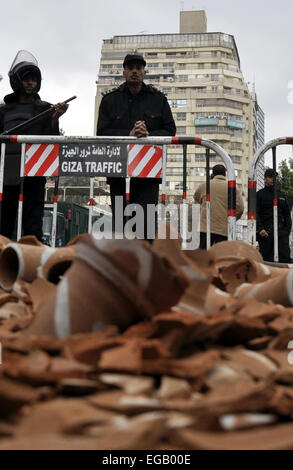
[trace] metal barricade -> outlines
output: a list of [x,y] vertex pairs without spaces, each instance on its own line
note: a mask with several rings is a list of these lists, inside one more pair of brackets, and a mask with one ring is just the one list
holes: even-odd
[[[263,145],[255,154],[250,164],[248,174],[248,240],[251,245],[256,246],[256,197],[257,175],[256,173],[258,160],[263,157],[268,150],[272,149],[272,159],[274,172],[276,173],[276,147],[280,145],[293,145],[293,137],[280,137],[272,140]],[[274,178],[274,191],[273,214],[274,247],[274,262],[279,262],[278,249],[278,204],[277,191],[276,178]]]
[[[95,176],[109,176],[114,177],[122,176],[126,178],[126,200],[129,201],[130,179],[133,174],[130,170],[129,157],[129,146],[137,145],[144,146],[162,146],[160,171],[156,177],[162,176],[162,187],[161,202],[164,208],[166,201],[166,187],[167,145],[183,145],[183,240],[182,244],[183,250],[186,246],[186,238],[188,222],[187,189],[187,145],[192,145],[201,146],[206,148],[207,167],[206,192],[207,212],[207,243],[209,248],[210,244],[210,201],[209,178],[209,151],[213,150],[222,160],[227,169],[228,181],[228,211],[227,215],[228,235],[228,240],[236,240],[236,180],[234,167],[231,158],[225,150],[213,141],[207,139],[196,137],[153,137],[141,138],[118,136],[57,136],[11,135],[9,136],[1,136],[0,194],[0,204],[2,200],[4,168],[5,150],[6,143],[17,143],[21,144],[21,187],[19,199],[17,238],[21,237],[22,212],[23,200],[23,184],[24,176],[40,176],[40,167],[45,168],[44,161],[41,164],[37,159],[38,167],[38,172],[34,175],[25,173],[26,163],[26,146],[34,144],[43,145],[75,145],[76,149],[79,145],[107,145],[128,146],[127,161],[127,170],[125,175],[117,175],[100,173]],[[52,231],[52,244],[55,245],[56,233],[56,220],[58,196],[58,180],[56,180],[54,196],[54,210],[55,216]],[[93,178],[91,178],[90,187],[89,216],[89,225],[88,230],[91,231],[92,227],[93,187]],[[52,174],[42,173],[42,176],[58,176],[59,160],[59,153],[55,162],[51,164]],[[136,177],[154,177],[149,175],[135,174]],[[86,174],[82,173],[74,176],[89,176]],[[99,161],[98,155],[95,161]]]

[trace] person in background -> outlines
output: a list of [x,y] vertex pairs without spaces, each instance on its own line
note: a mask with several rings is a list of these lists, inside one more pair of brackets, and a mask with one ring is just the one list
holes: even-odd
[[[224,241],[228,239],[227,234],[228,199],[228,183],[226,177],[226,169],[222,164],[218,164],[213,167],[211,176],[210,187],[210,215],[211,237],[211,245]],[[202,183],[198,187],[194,195],[194,202],[200,204],[200,249],[206,249],[206,184]],[[244,206],[242,198],[238,189],[236,189],[236,216],[237,220],[241,217],[244,209]]]
[[[274,170],[270,168],[265,171],[264,178],[265,185],[263,189],[259,190],[256,195],[257,238],[259,245],[259,249],[265,261],[274,262],[274,227],[273,218],[274,196]],[[278,242],[279,262],[284,263],[289,263],[291,258],[290,253],[289,240],[292,224],[290,211],[286,196],[283,192],[277,190],[278,204]],[[276,177],[279,175],[276,171]]]

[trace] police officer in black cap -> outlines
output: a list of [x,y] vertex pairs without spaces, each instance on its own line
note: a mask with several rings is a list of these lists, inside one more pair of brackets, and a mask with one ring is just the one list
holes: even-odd
[[[41,86],[41,73],[36,59],[29,51],[22,50],[17,53],[8,74],[13,92],[4,98],[5,105],[0,108],[0,133],[10,129],[30,119],[51,107],[49,103],[41,100],[38,92]],[[16,218],[20,188],[20,164],[21,156],[20,144],[8,144],[6,148],[3,195],[1,221],[1,234],[12,239]],[[24,177],[23,209],[23,235],[34,235],[42,241],[42,223],[46,177]],[[59,135],[58,118],[67,110],[68,105],[64,103],[58,103],[51,115],[45,117],[20,131],[21,134],[38,135]]]
[[[274,228],[273,217],[274,195],[274,170],[269,168],[265,172],[264,177],[265,187],[257,192],[257,205],[256,209],[257,221],[257,239],[259,243],[259,249],[265,261],[274,262]],[[290,256],[289,237],[292,224],[290,210],[285,194],[279,190],[277,191],[278,203],[278,240],[279,262],[288,263],[290,262]],[[279,175],[276,171],[276,177]]]
[[[137,137],[160,136],[172,136],[176,134],[176,128],[170,107],[165,95],[151,85],[146,85],[143,81],[146,73],[145,69],[146,63],[142,55],[138,54],[127,54],[123,63],[125,83],[104,96],[101,102],[97,127],[97,134],[103,136],[133,136]],[[140,204],[144,210],[144,238],[147,239],[147,221],[146,212],[147,204],[158,204],[159,184],[161,180],[153,178],[131,178],[130,195],[130,203]],[[115,200],[117,196],[123,197],[125,202],[125,178],[107,178],[110,185],[113,218],[115,214]]]

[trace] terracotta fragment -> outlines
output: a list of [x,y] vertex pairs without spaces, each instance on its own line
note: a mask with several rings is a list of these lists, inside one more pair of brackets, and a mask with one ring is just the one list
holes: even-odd
[[44,278],[52,283],[57,284],[68,269],[71,265],[75,257],[76,253],[76,245],[72,243],[72,245],[55,249],[50,254],[49,252],[47,258],[43,260],[41,269],[39,272],[39,276]]
[[274,423],[277,421],[277,415],[267,414],[247,413],[245,414],[236,414],[224,415],[219,418],[219,421],[223,430],[228,431],[243,429],[247,429]]
[[151,377],[141,376],[137,377],[130,375],[122,374],[118,374],[102,373],[99,377],[102,383],[113,386],[118,387],[128,394],[143,394],[150,395],[154,390],[154,379]]
[[184,398],[189,398],[192,393],[192,389],[188,382],[185,380],[180,379],[166,376],[163,376],[162,378],[160,387],[156,394],[156,396],[160,399]]
[[16,411],[25,404],[30,403],[36,400],[39,395],[39,391],[25,384],[16,382],[8,378],[0,377],[0,415],[8,415],[8,414]]
[[238,287],[234,293],[235,297],[240,298],[254,298],[262,302],[272,301],[277,304],[280,304],[284,306],[291,306],[293,303],[293,270],[285,270],[284,274],[272,279],[266,281],[261,283],[253,284],[243,284]]
[[[161,310],[167,309],[177,302],[188,283],[187,278],[169,261],[164,256],[156,254],[146,243],[136,240],[102,240],[96,241],[89,236],[84,236],[83,241],[78,244],[76,257],[73,264],[57,287],[56,295],[49,296],[30,330],[34,334],[49,334],[65,338],[76,332],[81,332],[101,330],[108,324],[116,324],[122,329],[141,318],[150,318]],[[87,312],[81,316],[80,312]]]
[[29,244],[9,243],[1,253],[0,258],[0,282],[3,288],[7,290],[11,290],[14,282],[20,279],[30,282],[34,280],[37,276],[37,269],[46,253],[52,249],[43,245],[37,246]]
[[238,241],[225,241],[220,243],[214,244],[209,250],[215,260],[215,264],[218,266],[222,265],[222,266],[230,264],[234,262],[238,262],[240,258],[246,259],[248,258],[256,261],[257,262],[263,263],[263,259],[259,251],[252,246],[244,242]]
[[228,350],[226,349],[222,354],[226,359],[230,359],[235,362],[242,365],[246,371],[253,377],[259,379],[263,379],[265,378],[277,370],[276,364],[266,356],[260,353],[254,351],[250,351],[246,349],[238,349]]
[[265,281],[271,277],[271,273],[268,267],[261,263],[255,261],[251,259],[242,259],[242,260],[235,262],[223,267],[219,268],[219,276],[225,287],[225,290],[230,293],[234,293],[237,287],[244,283],[256,283]]
[[217,450],[293,450],[293,440],[292,436],[293,428],[293,423],[279,424],[262,429],[249,430],[245,431],[239,431],[236,433],[229,433],[229,438],[227,434],[186,429],[180,430],[174,430],[172,433],[172,442],[176,445],[180,445],[184,448],[198,450],[206,450],[210,449]]

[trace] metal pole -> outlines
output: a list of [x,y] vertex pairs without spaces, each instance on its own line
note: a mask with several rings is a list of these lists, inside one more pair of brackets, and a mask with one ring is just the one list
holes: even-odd
[[22,227],[22,223],[23,203],[24,179],[25,165],[25,158],[26,144],[22,142],[21,149],[21,158],[20,179],[20,189],[19,198],[18,213],[17,234],[17,240],[21,239]]
[[236,240],[236,180],[229,180],[228,183],[228,240]]
[[187,238],[188,220],[188,216],[187,195],[187,146],[185,143],[183,146],[183,207],[182,228],[182,249],[186,251],[187,245]]
[[206,247],[207,251],[210,247],[211,245],[211,233],[210,214],[211,205],[210,200],[210,149],[206,147]]
[[273,185],[274,196],[273,205],[273,223],[274,243],[274,262],[278,262],[279,260],[278,247],[278,200],[277,191],[276,170],[276,147],[275,145],[272,149],[273,167],[274,174]]
[[[125,180],[125,206],[129,205],[130,201],[130,183],[131,179],[130,177],[126,177]],[[123,220],[123,232],[125,236],[125,229],[124,222],[125,220],[125,225],[128,220],[129,220],[129,216],[125,217],[124,218],[124,214],[122,214]]]
[[94,197],[93,199],[94,193],[94,178],[90,178],[90,191],[89,206],[89,210],[88,229],[88,233],[91,233],[92,231],[92,221],[93,211]]
[[54,193],[53,213],[52,227],[51,244],[52,248],[56,246],[56,242],[57,222],[57,218],[58,198],[59,180],[59,176],[55,178]]
[[256,245],[256,185],[256,181],[248,181],[248,243],[255,247]]
[[3,195],[4,175],[4,171],[5,155],[6,145],[7,144],[3,143],[1,145],[1,153],[0,172],[0,222],[1,234],[2,232],[2,205]]
[[161,217],[161,221],[164,221],[166,217],[166,212],[165,208],[166,202],[166,176],[167,156],[167,149],[166,145],[163,145],[163,152],[162,171],[162,185],[161,204],[161,210],[162,208]]

